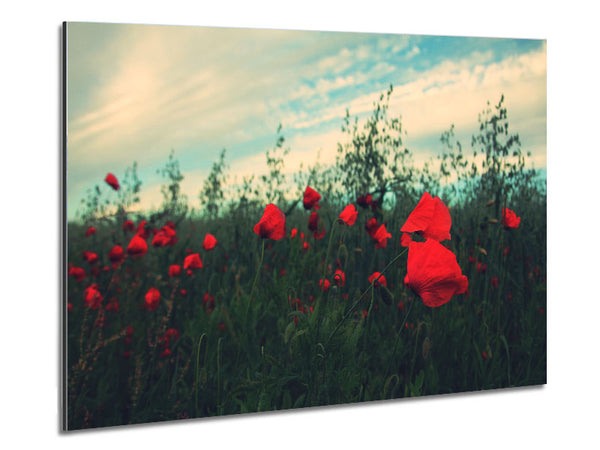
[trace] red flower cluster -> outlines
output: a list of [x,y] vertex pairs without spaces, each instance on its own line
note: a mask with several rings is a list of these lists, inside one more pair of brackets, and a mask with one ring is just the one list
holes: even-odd
[[401,231],[408,233],[417,232],[427,239],[424,243],[405,240],[409,248],[407,271],[404,282],[410,288],[419,296],[427,306],[438,307],[448,302],[455,294],[466,293],[468,286],[467,277],[463,275],[454,255],[450,250],[438,242],[450,238],[451,219],[448,209],[438,197],[433,198],[426,192],[417,206],[409,216]]
[[166,331],[164,335],[157,340],[163,345],[163,350],[159,356],[162,357],[167,357],[171,355],[170,344],[171,342],[176,340],[179,338],[179,334],[178,330],[174,328],[171,328]]
[[96,228],[92,226],[89,226],[85,233],[85,237],[88,237],[92,235],[96,234]]
[[285,214],[275,205],[271,203],[266,206],[262,217],[258,223],[254,226],[253,231],[262,238],[267,238],[275,240],[281,240],[285,235]]
[[104,181],[115,190],[119,190],[120,186],[118,181],[116,177],[111,173],[108,173],[105,178]]
[[176,236],[175,225],[171,222],[169,222],[158,231],[154,236],[152,240],[151,244],[156,247],[162,247],[168,245],[173,246],[178,240]]

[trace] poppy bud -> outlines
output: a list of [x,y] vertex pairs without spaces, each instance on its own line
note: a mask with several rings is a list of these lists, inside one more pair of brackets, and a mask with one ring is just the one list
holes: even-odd
[[495,200],[493,199],[491,200],[486,203],[486,207],[492,206],[495,202]]

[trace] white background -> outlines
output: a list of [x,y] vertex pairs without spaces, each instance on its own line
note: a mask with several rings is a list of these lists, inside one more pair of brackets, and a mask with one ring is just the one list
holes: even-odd
[[[597,14],[587,2],[459,1],[412,2],[407,6],[398,1],[297,1],[205,2],[104,0],[83,5],[75,1],[5,3],[2,8],[0,89],[1,173],[2,192],[0,314],[0,444],[5,448],[65,448],[90,449],[129,448],[157,449],[172,448],[436,448],[598,448],[599,346],[598,241],[598,118],[598,57]],[[59,433],[58,391],[59,381],[59,279],[60,27],[63,20],[269,28],[531,38],[548,39],[548,330],[548,386],[542,387],[260,415],[192,421],[65,434]]]

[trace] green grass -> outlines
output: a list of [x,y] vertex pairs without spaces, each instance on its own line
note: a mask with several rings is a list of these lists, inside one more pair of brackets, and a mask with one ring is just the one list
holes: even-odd
[[[368,284],[369,274],[382,270],[402,252],[399,230],[416,203],[414,198],[378,212],[392,236],[385,248],[376,249],[363,226],[372,213],[360,208],[356,225],[349,227],[335,223],[342,206],[322,201],[319,213],[327,230],[324,238],[316,241],[307,229],[308,213],[297,207],[287,218],[287,237],[278,241],[264,242],[251,230],[263,211],[249,209],[242,215],[229,214],[215,220],[186,217],[176,224],[178,243],[161,249],[150,246],[147,255],[137,260],[130,258],[112,269],[107,254],[115,243],[126,247],[133,234],[121,231],[122,218],[97,221],[97,234],[85,238],[86,226],[70,222],[67,261],[85,269],[88,277],[80,282],[69,276],[66,299],[72,305],[67,324],[67,368],[68,429],[75,429],[347,403],[546,383],[546,242],[545,201],[524,195],[514,198],[510,206],[522,219],[520,228],[508,231],[488,219],[501,219],[485,201],[467,201],[452,208],[452,239],[447,241],[469,283],[468,293],[454,296],[450,302],[438,308],[429,308],[404,285],[406,254],[400,256],[384,273],[392,297]],[[174,279],[168,276],[169,264],[182,264],[188,249],[200,253],[204,267]],[[95,282],[105,299],[98,311],[85,308],[82,291]],[[162,292],[159,306],[154,312],[142,309],[144,295],[151,286]],[[179,339],[170,342],[171,356],[160,357],[165,344],[158,342],[168,328],[178,329]],[[80,255],[85,249],[99,253],[96,276]],[[219,241],[215,249],[207,253],[201,246],[206,232],[214,234]],[[347,275],[344,287],[335,287],[331,274],[339,266]],[[299,237],[289,239],[289,231],[294,227],[303,232],[311,247],[306,252]],[[210,312],[202,302],[206,292],[215,298],[215,308]],[[324,275],[333,283],[324,294],[318,286]],[[110,298],[118,298],[118,312],[105,310]],[[134,328],[132,339],[126,343],[125,327]],[[487,266],[485,273],[477,269],[478,262]],[[169,217],[154,226],[160,228]]]

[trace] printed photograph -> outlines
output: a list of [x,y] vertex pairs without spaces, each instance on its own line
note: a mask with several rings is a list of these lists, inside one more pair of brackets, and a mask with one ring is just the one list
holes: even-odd
[[63,429],[76,430],[346,404],[547,384],[546,286],[547,248],[546,208],[547,66],[546,40],[182,26],[68,22],[63,24],[64,130],[63,375]]

